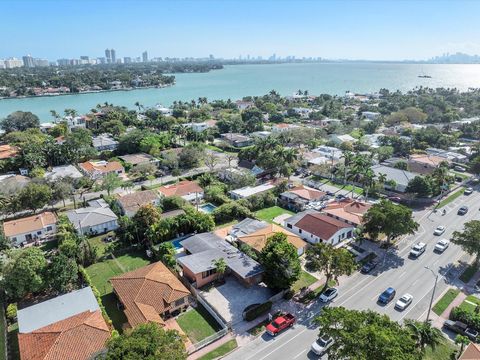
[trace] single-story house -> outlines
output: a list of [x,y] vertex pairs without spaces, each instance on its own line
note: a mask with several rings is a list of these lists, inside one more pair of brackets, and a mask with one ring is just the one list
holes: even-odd
[[279,133],[299,128],[299,126],[294,124],[283,123],[279,123],[272,126],[272,132],[275,133]]
[[189,300],[190,292],[182,283],[161,261],[143,267],[109,279],[114,291],[124,308],[124,312],[130,327],[134,327],[140,324],[151,322],[164,326],[164,319],[173,315],[181,311],[189,306]]
[[36,242],[52,240],[56,232],[57,216],[53,213],[48,211],[42,213],[23,218],[7,221],[3,223],[3,231],[5,236],[16,246],[32,244]]
[[353,143],[357,141],[357,139],[356,139],[350,135],[346,134],[342,135],[333,134],[331,135],[330,135],[329,139],[336,144],[341,144],[345,142]]
[[307,210],[286,219],[284,222],[285,227],[302,238],[304,240],[312,244],[323,242],[328,243],[335,246],[345,240],[353,238],[355,227],[345,222],[314,210]]
[[379,112],[363,111],[361,114],[363,118],[370,120],[374,120],[380,117],[381,114]]
[[264,269],[260,264],[217,235],[212,233],[201,233],[193,236],[182,241],[182,245],[187,255],[177,258],[177,261],[182,268],[183,272],[183,276],[193,283],[199,288],[217,279],[218,275],[214,263],[215,261],[223,258],[227,266],[227,272],[235,276],[243,285],[247,287],[261,282]]
[[236,224],[232,225],[231,229],[228,231],[228,235],[229,235],[232,241],[236,241],[239,237],[243,236],[248,235],[255,232],[268,226],[269,223],[255,219],[246,218]]
[[328,203],[325,208],[322,209],[321,212],[336,219],[343,221],[351,225],[356,226],[362,224],[363,220],[363,215],[370,209],[372,205],[367,203],[355,200],[349,199],[345,199],[341,201],[336,201]]
[[19,150],[17,147],[9,145],[10,144],[3,144],[5,145],[0,145],[0,160],[10,159],[16,157],[19,152]]
[[58,360],[62,359],[77,360],[88,360],[93,358],[105,348],[105,344],[111,335],[109,326],[105,322],[97,301],[90,287],[86,287],[22,309],[17,312],[19,330],[18,339],[20,360]]
[[252,101],[248,101],[238,100],[234,103],[237,105],[238,109],[242,111],[255,106],[255,103]]
[[445,162],[449,164],[452,162],[447,158],[442,157],[434,155],[426,154],[411,154],[408,160],[408,169],[414,173],[427,174],[431,174],[440,164]]
[[138,165],[142,165],[151,164],[158,166],[159,160],[154,157],[151,155],[144,153],[140,153],[136,154],[129,154],[121,156],[118,157],[126,163],[134,167]]
[[313,202],[324,200],[326,193],[316,189],[301,185],[284,192],[280,194],[280,199],[283,204],[287,207],[294,210],[300,211],[304,210],[307,205]]
[[427,154],[434,155],[447,159],[453,162],[464,163],[468,162],[468,156],[465,155],[454,151],[446,150],[435,148],[427,148],[426,150]]
[[204,131],[210,128],[212,128],[216,126],[216,121],[214,120],[210,120],[206,121],[197,123],[190,122],[192,123],[186,123],[181,126],[192,129],[192,131],[199,133]]
[[253,144],[253,139],[248,136],[237,133],[223,133],[225,134],[221,134],[221,139],[228,143],[231,146],[240,148],[243,147],[249,146]]
[[[377,177],[381,174],[385,174],[387,182],[384,184],[384,188],[388,190],[392,190],[404,193],[408,185],[409,181],[413,179],[417,174],[408,171],[395,168],[379,164],[378,164],[371,167],[372,171],[374,172]],[[395,186],[393,187],[388,183],[392,181],[394,182]]]
[[93,147],[98,151],[111,151],[115,150],[118,146],[118,141],[114,140],[110,135],[106,134],[102,134],[92,138]]
[[264,169],[256,165],[255,162],[246,160],[240,160],[238,163],[238,168],[240,168],[240,170],[245,169],[249,171],[251,175],[255,176],[256,178],[260,178],[274,173],[277,171],[274,169]]
[[271,132],[269,131],[258,131],[248,134],[253,138],[257,138],[264,139],[270,136],[271,134]]
[[152,190],[147,190],[143,191],[134,192],[129,194],[116,194],[117,199],[116,201],[120,208],[123,214],[129,217],[133,217],[139,209],[143,206],[150,204],[156,206],[158,206],[160,202],[160,198],[156,192]]
[[195,181],[184,180],[177,183],[169,185],[165,185],[160,187],[156,189],[161,196],[167,197],[174,196],[178,196],[189,202],[196,202],[202,199],[204,195],[204,191]]
[[229,193],[232,199],[236,200],[238,199],[247,198],[251,196],[257,195],[275,188],[275,185],[274,185],[270,183],[265,183],[254,187],[248,186],[239,189],[233,190],[232,189]]
[[115,230],[118,228],[118,217],[109,207],[107,203],[102,199],[100,200],[96,200],[90,201],[88,207],[71,210],[66,213],[67,217],[73,225],[77,232],[81,234],[100,234]]
[[85,175],[90,177],[90,178],[95,180],[100,179],[110,173],[116,173],[117,175],[121,175],[125,172],[124,168],[119,161],[113,161],[109,162],[107,161],[101,160],[99,161],[87,161],[83,163],[78,164],[79,168]]
[[464,351],[458,359],[459,360],[480,360],[480,345],[473,342],[470,342],[468,346],[466,347]]
[[31,178],[22,175],[8,174],[0,175],[0,193],[5,194],[16,194],[31,182]]
[[71,165],[66,165],[62,166],[58,166],[54,167],[49,171],[45,173],[45,178],[46,178],[50,180],[55,180],[63,178],[79,179],[79,178],[83,177],[83,175],[75,166]]
[[325,146],[327,145],[322,145],[312,150],[312,152],[318,153],[318,156],[321,156],[329,159],[330,160],[339,160],[342,158],[343,154],[342,150],[339,149],[335,147]]

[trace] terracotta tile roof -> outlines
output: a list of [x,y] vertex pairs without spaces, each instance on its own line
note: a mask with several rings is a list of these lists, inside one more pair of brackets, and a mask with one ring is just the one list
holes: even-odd
[[310,200],[316,200],[320,199],[326,195],[326,193],[313,188],[307,187],[306,187],[302,185],[293,188],[288,191],[287,192],[295,194],[300,197],[304,199]]
[[433,155],[423,154],[414,154],[410,156],[409,160],[412,161],[423,164],[428,165],[435,167],[439,165],[443,162],[449,162],[448,159]]
[[358,225],[362,223],[363,215],[370,209],[372,205],[362,202],[352,200],[348,199],[343,201],[330,203],[321,211],[329,215],[340,218]]
[[57,218],[55,214],[47,211],[43,213],[19,219],[4,222],[3,227],[5,236],[9,237],[41,230],[50,225],[56,224]]
[[120,300],[125,307],[125,312],[130,326],[134,327],[139,324],[149,322],[155,322],[163,325],[163,321],[159,314],[162,314],[170,308],[172,303],[191,294],[188,290],[162,262],[157,262],[110,279],[111,284]]
[[299,221],[295,223],[295,226],[316,236],[324,240],[328,240],[338,231],[344,228],[352,227],[353,226],[341,221],[333,218],[325,214],[317,213],[306,213]]
[[96,171],[103,173],[107,173],[117,171],[124,171],[124,169],[120,162],[116,161],[109,162],[105,161],[89,161],[82,163],[78,164],[82,169],[88,173],[92,173]]
[[98,352],[104,348],[106,342],[110,337],[110,331],[102,315],[100,310],[94,312],[86,311],[76,315],[28,333],[22,333],[18,334],[18,340],[21,360],[84,360],[91,359],[92,355]]
[[158,194],[151,190],[144,190],[146,191],[141,191],[123,195],[117,195],[118,199],[117,201],[121,204],[122,208],[127,212],[136,212],[141,207],[148,204],[152,204],[156,200],[158,199]]
[[18,148],[7,144],[3,145],[0,145],[0,159],[5,159],[15,157],[18,153],[19,152]]
[[165,196],[183,196],[194,193],[202,193],[203,190],[196,182],[187,180],[183,180],[176,184],[166,185],[158,188],[157,190]]
[[464,352],[460,357],[459,360],[480,360],[480,345],[474,343],[470,343],[467,347]]
[[238,240],[248,245],[259,252],[261,251],[266,244],[268,238],[275,234],[279,232],[284,233],[287,237],[288,242],[295,246],[296,249],[304,248],[306,245],[305,241],[298,236],[277,225],[273,224],[269,224],[267,227],[260,229],[255,232],[248,235],[242,236],[238,238]]

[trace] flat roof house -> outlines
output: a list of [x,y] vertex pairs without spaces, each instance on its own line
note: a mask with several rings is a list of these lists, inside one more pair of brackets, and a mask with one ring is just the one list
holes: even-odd
[[109,207],[103,199],[99,200],[90,201],[88,207],[68,211],[66,214],[68,218],[78,233],[82,234],[100,234],[115,230],[118,228],[118,217]]
[[23,246],[32,244],[36,242],[52,240],[56,232],[56,228],[57,218],[55,214],[47,211],[42,213],[19,219],[7,221],[3,223],[3,230],[5,235],[14,245],[18,246],[22,245]]
[[118,175],[122,175],[125,171],[123,167],[120,162],[116,161],[109,162],[107,161],[102,160],[98,161],[87,161],[83,163],[78,164],[79,168],[85,175],[90,177],[90,178],[95,180],[100,179],[110,173],[115,173]]
[[308,210],[297,214],[289,218],[284,221],[285,227],[302,238],[304,240],[312,244],[323,242],[328,243],[332,245],[336,245],[344,241],[353,237],[354,226],[345,222],[314,210]]
[[115,150],[118,146],[118,141],[114,140],[110,135],[106,134],[102,134],[92,138],[93,147],[98,151],[111,151]]
[[96,299],[90,287],[86,287],[37,304],[20,310],[17,313],[19,329],[18,339],[20,356],[20,360],[58,360],[62,359],[75,360],[85,360],[92,359],[105,348],[105,344],[111,335],[110,330],[103,317]]
[[139,153],[135,154],[129,154],[118,157],[122,160],[127,164],[134,166],[150,164],[157,166],[159,162],[160,161],[151,155],[144,153]]
[[357,141],[358,140],[354,138],[350,135],[346,134],[342,135],[341,135],[334,134],[330,135],[330,141],[332,141],[337,144],[341,144],[345,142],[353,143]]
[[181,197],[187,201],[192,202],[202,199],[204,195],[204,191],[196,182],[187,180],[183,180],[175,184],[167,185],[162,186],[156,189],[160,194],[162,196],[168,197],[173,196],[177,196]]
[[217,279],[218,274],[213,263],[217,260],[223,258],[227,265],[227,272],[232,274],[246,287],[259,283],[262,279],[263,269],[260,264],[215,234],[211,233],[202,233],[193,236],[182,241],[182,245],[188,255],[178,258],[177,261],[183,269],[183,276],[193,283],[199,288]]
[[253,144],[253,139],[248,136],[237,133],[223,133],[225,134],[221,134],[221,139],[225,141],[230,145],[234,147],[238,147],[239,148],[249,146]]
[[229,193],[232,198],[236,200],[238,199],[247,198],[251,196],[257,195],[275,188],[275,185],[274,185],[270,183],[266,183],[264,184],[252,187],[251,186],[247,186],[239,189],[233,190],[232,189]]
[[452,162],[447,158],[434,155],[426,154],[411,154],[408,160],[408,169],[413,172],[423,174],[431,174],[440,164],[445,163],[449,164]]
[[164,318],[172,315],[180,311],[189,306],[188,298],[191,293],[170,270],[161,262],[157,262],[123,274],[110,279],[113,289],[124,308],[124,312],[127,318],[128,324],[132,328],[140,324],[151,322],[164,325]]
[[62,166],[58,166],[54,167],[49,171],[45,174],[45,178],[49,179],[50,180],[55,180],[63,178],[67,178],[76,179],[83,177],[83,175],[75,166],[71,165],[66,165]]
[[293,188],[284,192],[280,195],[280,199],[288,208],[300,211],[304,210],[307,205],[311,203],[316,201],[320,201],[326,197],[326,193],[316,189],[301,185]]
[[[384,186],[386,190],[393,190],[404,193],[408,185],[409,181],[413,179],[417,174],[407,171],[378,164],[371,167],[371,168],[377,177],[381,174],[385,174],[387,181]],[[394,181],[395,185],[393,188],[388,184],[388,181]]]
[[146,190],[144,191],[135,192],[128,194],[122,194],[124,195],[117,194],[117,203],[122,211],[123,215],[125,215],[129,217],[133,217],[139,209],[143,206],[150,204],[156,206],[158,206],[160,202],[160,198],[156,192],[151,190]]

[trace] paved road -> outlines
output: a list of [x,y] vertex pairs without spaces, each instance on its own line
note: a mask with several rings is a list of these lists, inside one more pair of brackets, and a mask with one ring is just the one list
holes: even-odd
[[[385,256],[380,267],[370,274],[366,275],[357,273],[345,280],[339,288],[339,295],[330,306],[342,306],[352,309],[370,309],[387,314],[393,319],[400,321],[406,318],[424,320],[427,315],[427,311],[434,284],[435,277],[425,266],[440,274],[435,294],[436,300],[446,288],[450,282],[459,283],[455,278],[461,270],[458,266],[453,265],[459,260],[465,261],[470,258],[458,247],[452,244],[443,254],[437,254],[433,252],[434,244],[441,238],[449,238],[454,230],[460,230],[464,222],[474,219],[480,219],[480,194],[478,190],[469,196],[462,196],[446,207],[448,213],[443,217],[440,211],[436,213],[429,211],[419,211],[414,214],[416,219],[421,225],[417,233],[402,240],[398,245],[398,250],[390,253]],[[277,360],[308,359],[319,358],[309,351],[310,345],[317,337],[318,331],[311,321],[321,310],[322,305],[317,303],[306,310],[295,327],[272,339],[265,334],[237,350],[225,358],[231,360]],[[390,285],[397,290],[397,296],[390,304],[384,307],[377,305],[376,301],[380,293]],[[414,296],[413,303],[402,313],[394,309],[394,303],[400,296],[407,292]],[[417,241],[427,242],[427,251],[416,260],[407,258],[410,248]],[[447,227],[445,234],[439,237],[433,236],[433,231],[439,224]],[[457,215],[457,210],[460,205],[469,205],[469,212],[464,216]]]

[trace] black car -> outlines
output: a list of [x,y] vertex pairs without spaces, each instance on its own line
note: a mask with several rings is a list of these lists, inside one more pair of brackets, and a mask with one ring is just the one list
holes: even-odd
[[469,327],[465,324],[459,321],[446,320],[443,325],[446,328],[451,330],[456,333],[466,336],[471,340],[473,341],[477,341],[478,336],[478,332],[474,329]]
[[466,206],[461,206],[458,211],[457,214],[460,215],[465,215],[468,211],[468,207]]
[[370,272],[377,266],[377,262],[372,261],[368,261],[370,262],[365,263],[362,267],[360,271],[361,273],[366,274]]

